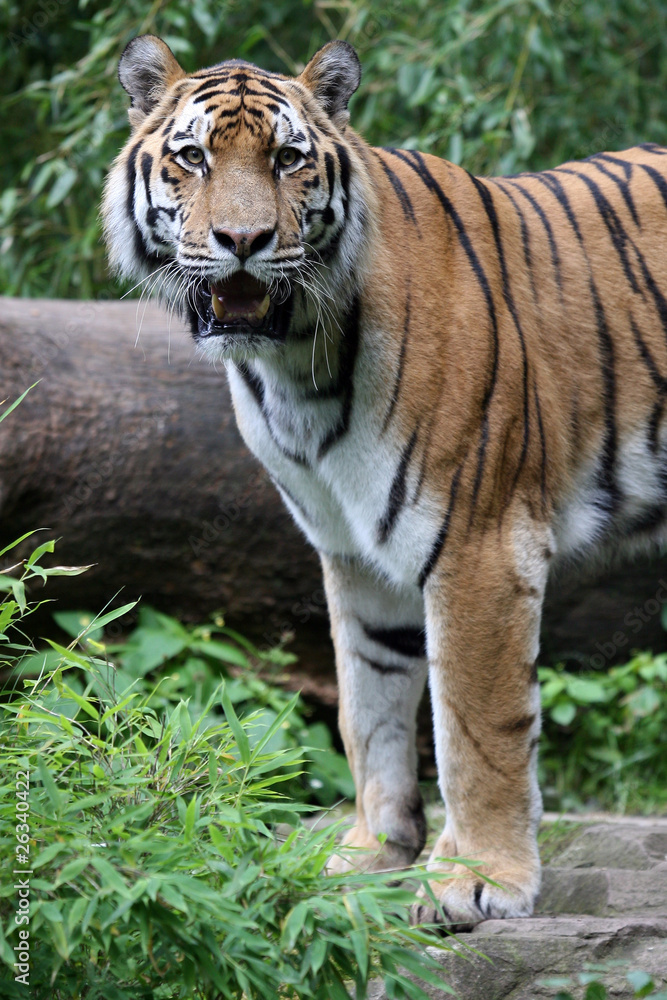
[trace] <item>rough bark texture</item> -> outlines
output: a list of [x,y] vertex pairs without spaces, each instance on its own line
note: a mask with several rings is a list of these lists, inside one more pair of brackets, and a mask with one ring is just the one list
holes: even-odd
[[[98,610],[122,588],[121,602],[137,597],[184,619],[203,620],[214,610],[223,609],[229,621],[262,644],[275,641],[282,632],[294,631],[303,669],[316,681],[325,700],[333,698],[331,649],[318,560],[295,528],[267,477],[245,448],[237,432],[224,374],[195,359],[190,337],[175,319],[170,326],[166,315],[154,306],[147,307],[137,339],[137,303],[22,300],[0,298],[0,398],[13,399],[32,382],[42,380],[10,418],[0,425],[0,546],[33,527],[46,527],[58,539],[58,562],[97,564],[83,577],[51,581],[48,594],[65,606]],[[553,587],[545,620],[543,658],[598,652],[600,665],[626,657],[632,648],[665,647],[659,604],[661,576],[667,577],[667,560],[642,561],[580,584],[562,578]]]
[[291,521],[268,477],[243,445],[237,430],[224,372],[196,360],[190,336],[175,319],[170,326],[165,313],[153,306],[137,311],[136,303],[17,300],[0,298],[0,399],[12,399],[38,379],[42,380],[0,427],[0,546],[37,526],[50,529],[39,537],[58,537],[57,562],[68,564],[96,564],[85,576],[50,580],[48,594],[64,607],[98,610],[122,588],[117,605],[142,596],[143,601],[185,619],[201,621],[221,608],[235,627],[253,636],[260,645],[275,643],[283,632],[296,632],[295,647],[310,671],[332,677],[333,664],[319,561]]

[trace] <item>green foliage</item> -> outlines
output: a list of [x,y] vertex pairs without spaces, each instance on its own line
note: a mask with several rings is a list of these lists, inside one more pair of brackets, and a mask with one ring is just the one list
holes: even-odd
[[[406,913],[413,894],[388,887],[389,876],[326,877],[323,867],[334,846],[335,830],[307,830],[298,819],[304,807],[281,794],[286,771],[300,764],[301,750],[271,747],[294,708],[296,697],[286,704],[270,726],[256,714],[240,722],[225,684],[214,690],[199,714],[184,700],[159,712],[142,690],[114,691],[106,660],[62,648],[58,666],[28,684],[25,697],[5,705],[0,738],[0,814],[5,832],[0,842],[3,870],[16,867],[15,848],[30,867],[30,996],[68,1000],[81,997],[114,1000],[149,998],[315,998],[350,997],[348,983],[354,983],[361,999],[370,976],[382,975],[396,998],[426,996],[399,971],[400,965],[417,971],[423,980],[437,982],[436,963],[412,950],[435,942],[427,932],[410,928]],[[0,892],[0,957],[6,965],[3,997],[23,997],[26,987],[13,982],[16,892],[8,878]],[[30,772],[29,812],[17,812],[16,774]],[[225,721],[212,721],[214,706],[221,706]],[[72,675],[84,676],[85,689],[80,694]]]
[[131,0],[111,6],[101,0],[0,0],[0,27],[7,42],[0,52],[0,112],[4,130],[0,147],[0,284],[10,294],[76,297],[117,297],[117,289],[107,275],[96,213],[104,174],[127,135],[127,100],[116,79],[117,58],[130,37],[148,31],[163,35],[188,71],[230,57],[244,57],[276,71],[296,73],[317,48],[332,37],[344,37],[358,47],[365,75],[352,107],[353,122],[372,143],[420,148],[449,158],[481,173],[543,167],[604,148],[622,148],[638,141],[667,142],[664,95],[667,84],[667,3],[632,0],[397,0]]
[[664,751],[664,735],[667,728],[667,654],[640,653],[625,665],[611,668],[604,672],[570,673],[562,667],[539,669],[544,720],[544,732],[540,757],[541,781],[547,804],[560,809],[575,809],[590,805],[621,812],[656,812],[667,808],[667,758]]
[[[610,995],[604,982],[605,975],[610,969],[622,965],[617,961],[611,961],[601,965],[589,967],[589,971],[582,972],[576,978],[571,976],[557,977],[542,980],[538,983],[544,987],[558,989],[553,1000],[610,1000]],[[657,989],[652,977],[640,970],[635,970],[624,974],[633,992],[626,994],[635,998],[648,998],[648,1000],[667,1000],[667,991]],[[569,991],[576,988],[575,982],[582,988],[575,993]]]
[[[38,580],[45,584],[48,577],[80,575],[88,567],[52,566],[46,569],[40,565],[40,559],[47,553],[53,553],[55,544],[52,539],[36,547],[26,559],[19,560],[16,564],[5,567],[0,573],[0,595],[4,595],[0,601],[0,670],[10,667],[32,649],[30,641],[22,641],[14,634],[23,620],[39,606],[41,602],[28,602],[27,589]],[[38,532],[29,531],[0,550],[0,559],[10,558],[13,551]],[[21,403],[34,384],[16,398],[0,415],[0,423],[6,419]]]
[[[252,647],[219,624],[216,631],[188,628],[145,609],[117,668],[109,660],[102,629],[134,609],[133,603],[82,623],[80,615],[59,614],[59,623],[76,635],[67,647],[52,641],[48,654],[36,654],[28,640],[15,641],[21,621],[35,606],[25,601],[25,583],[49,575],[38,563],[53,545],[42,545],[6,580],[0,615],[5,667],[18,659],[25,692],[6,692],[0,707],[0,863],[5,872],[18,872],[0,888],[0,977],[3,998],[21,1000],[27,985],[15,980],[16,945],[25,929],[16,891],[29,875],[29,987],[32,1000],[228,1000],[264,1000],[268,996],[325,1000],[354,996],[363,1000],[370,977],[381,976],[391,997],[425,999],[423,990],[404,976],[407,968],[425,982],[441,985],[436,961],[415,950],[442,943],[425,929],[410,928],[407,911],[414,894],[390,887],[391,875],[326,877],[324,864],[334,849],[336,829],[306,829],[300,817],[309,807],[287,795],[303,763],[303,749],[296,744],[305,724],[295,716],[298,699],[270,691],[248,677],[214,683],[207,665],[214,661],[244,669]],[[266,705],[241,719],[235,709],[265,698]],[[154,688],[147,675],[160,665],[165,679]],[[34,677],[34,657],[39,657],[41,671]],[[179,697],[193,685],[192,698]]]
[[[345,757],[334,750],[330,732],[323,723],[307,723],[307,707],[299,698],[295,701],[275,682],[286,679],[275,671],[293,662],[294,657],[280,649],[261,651],[235,631],[227,627],[219,615],[207,626],[186,626],[148,607],[138,610],[137,623],[124,643],[115,645],[104,642],[103,628],[88,614],[79,612],[55,613],[55,619],[83,648],[112,658],[114,666],[109,679],[117,696],[140,690],[149,707],[160,713],[171,711],[179,702],[187,700],[190,711],[207,725],[217,724],[225,717],[220,702],[210,701],[222,678],[226,678],[227,696],[240,716],[254,715],[252,742],[257,742],[290,703],[291,709],[271,738],[269,750],[277,752],[298,747],[307,751],[307,760],[285,789],[294,799],[311,800],[327,807],[342,797],[354,798],[354,785]],[[23,663],[23,672],[33,671],[35,662],[33,657]]]

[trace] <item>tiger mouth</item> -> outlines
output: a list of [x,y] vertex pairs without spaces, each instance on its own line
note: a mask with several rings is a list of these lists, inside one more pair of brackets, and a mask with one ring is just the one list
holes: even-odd
[[225,336],[262,336],[274,339],[284,339],[291,311],[291,300],[282,301],[270,294],[268,286],[244,271],[239,271],[224,281],[214,283],[202,282],[197,291],[193,322],[197,339]]

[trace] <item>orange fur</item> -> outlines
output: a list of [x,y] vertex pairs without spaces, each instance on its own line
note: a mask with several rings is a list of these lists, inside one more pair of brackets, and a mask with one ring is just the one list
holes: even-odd
[[[474,857],[504,889],[491,887],[474,874],[433,884],[442,910],[422,906],[417,915],[467,925],[484,917],[529,914],[540,882],[535,833],[541,809],[534,768],[540,714],[535,672],[543,591],[554,558],[586,555],[598,546],[640,545],[662,535],[667,497],[667,445],[663,431],[667,368],[667,150],[648,145],[514,178],[476,178],[447,161],[410,152],[370,148],[347,124],[347,100],[359,81],[354,59],[342,42],[324,48],[296,80],[233,62],[185,77],[157,40],[139,42],[151,68],[152,89],[142,88],[138,48],[125,62],[125,84],[133,94],[133,135],[110,173],[104,205],[111,258],[124,273],[147,274],[169,254],[150,235],[158,210],[142,201],[141,180],[156,197],[176,196],[181,220],[174,247],[196,259],[214,288],[238,265],[215,246],[216,232],[271,232],[276,260],[298,253],[323,285],[337,281],[317,322],[305,298],[281,347],[274,333],[258,339],[253,328],[217,338],[228,364],[241,432],[275,477],[296,518],[321,551],[341,685],[341,727],[358,791],[358,821],[346,843],[371,850],[370,867],[408,865],[423,846],[424,829],[413,748],[415,708],[427,665],[414,640],[425,621],[441,788],[447,804],[447,825],[431,857],[435,871],[453,868],[441,855]],[[206,108],[216,127],[195,137],[209,157],[206,174],[190,169],[167,150],[177,117],[212,80]],[[278,169],[280,107],[311,131],[294,170]],[[344,221],[316,254],[304,235],[308,213],[322,218],[317,234]],[[342,406],[325,434],[309,409],[312,397]],[[384,771],[379,732],[397,718]],[[251,272],[269,286],[269,260]],[[356,862],[342,856],[331,864],[340,869]],[[182,293],[166,283],[168,301]]]

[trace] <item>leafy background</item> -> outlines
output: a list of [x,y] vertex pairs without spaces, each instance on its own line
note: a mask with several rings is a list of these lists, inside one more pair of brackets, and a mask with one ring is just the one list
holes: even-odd
[[[287,851],[267,834],[266,821],[273,816],[276,780],[288,795],[281,807],[296,818],[308,796],[322,806],[351,791],[345,761],[332,750],[329,733],[297,704],[256,676],[258,656],[222,623],[187,628],[146,608],[124,648],[111,647],[73,612],[59,612],[59,624],[75,638],[69,647],[38,654],[43,677],[29,683],[35,650],[15,637],[26,612],[24,580],[42,573],[37,556],[0,581],[0,667],[28,684],[22,699],[9,689],[0,735],[1,774],[40,761],[31,800],[34,842],[52,853],[41,856],[33,970],[43,987],[34,997],[214,998],[225,976],[224,996],[345,997],[343,979],[356,979],[359,998],[369,977],[380,970],[397,998],[421,995],[395,971],[415,961],[407,948],[427,943],[399,914],[395,889],[388,921],[382,916],[383,884],[334,892],[321,876],[330,834],[295,832]],[[117,58],[130,37],[149,30],[164,37],[187,70],[235,56],[295,74],[318,47],[334,36],[355,44],[364,65],[363,85],[352,106],[352,122],[372,143],[416,147],[448,157],[481,174],[532,169],[641,141],[667,143],[665,29],[667,2],[640,0],[404,0],[384,3],[341,0],[0,0],[0,291],[11,295],[114,299],[120,293],[107,274],[97,214],[105,170],[127,137],[126,98],[116,79]],[[651,812],[666,809],[667,655],[640,654],[603,676],[542,667],[545,728],[540,775],[548,804],[558,808],[593,806]],[[12,889],[0,894],[0,979],[12,967]],[[153,758],[159,748],[178,770],[180,786],[155,788]],[[223,837],[205,818],[226,808],[233,792],[240,812]],[[0,818],[10,822],[15,787],[6,781],[0,788]],[[228,933],[232,922],[241,940],[243,961],[231,969]],[[166,981],[154,959],[151,926],[170,974]],[[653,992],[647,976],[633,972],[636,997]],[[586,1000],[607,996],[601,983],[584,981]],[[15,844],[3,834],[0,857],[8,870]],[[117,690],[107,690],[108,655],[115,657]],[[302,773],[295,774],[297,747],[309,747]],[[106,854],[107,830],[126,832]],[[214,706],[221,677],[226,700]],[[134,701],[119,702],[131,682]],[[239,731],[238,711],[251,736]],[[170,855],[159,854],[166,837]]]
[[539,168],[606,148],[622,148],[637,141],[667,142],[664,94],[667,90],[667,3],[642,0],[504,0],[480,3],[469,0],[242,0],[125,0],[121,5],[95,0],[0,0],[0,291],[20,296],[117,297],[118,289],[109,278],[100,241],[98,206],[105,170],[127,136],[126,97],[116,79],[117,60],[126,42],[137,33],[154,32],[164,37],[187,70],[240,56],[277,71],[297,73],[314,51],[331,37],[344,37],[358,48],[365,74],[352,108],[353,124],[373,143],[418,148],[448,157],[479,173]]
[[[278,71],[297,74],[314,51],[332,37],[344,37],[357,47],[365,70],[361,87],[353,100],[352,122],[373,143],[414,147],[440,154],[483,174],[541,168],[605,148],[622,148],[640,140],[667,143],[667,119],[664,109],[667,86],[667,0],[385,0],[127,0],[116,4],[95,0],[0,0],[0,290],[13,295],[118,298],[119,290],[107,273],[97,209],[105,172],[127,136],[127,97],[116,79],[118,57],[131,36],[150,31],[163,36],[187,70],[239,56]],[[559,670],[542,672],[546,728],[541,778],[548,805],[575,808],[583,802],[646,811],[665,808],[664,757],[659,754],[666,707],[667,666],[663,660],[637,657],[618,671],[583,679]],[[658,769],[649,791],[638,778],[649,762]]]

